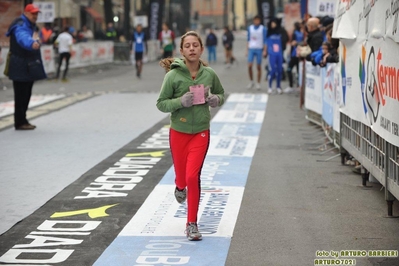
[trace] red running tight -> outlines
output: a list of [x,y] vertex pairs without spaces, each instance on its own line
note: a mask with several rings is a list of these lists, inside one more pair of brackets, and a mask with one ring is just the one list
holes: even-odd
[[175,174],[176,176],[175,181],[176,185],[179,190],[183,189],[187,187],[187,222],[197,222],[197,216],[199,204],[201,188],[200,183],[200,177],[201,171],[209,145],[210,136],[208,130],[193,134],[184,133],[171,129],[170,132],[170,145],[174,166]]

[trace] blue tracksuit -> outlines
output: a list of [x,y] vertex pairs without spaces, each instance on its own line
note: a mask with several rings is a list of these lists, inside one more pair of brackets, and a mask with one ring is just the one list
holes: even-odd
[[282,77],[283,65],[283,58],[282,39],[281,34],[276,33],[269,36],[268,35],[267,42],[269,61],[269,66],[271,70],[269,74],[269,88],[272,88],[272,82],[274,78],[276,78],[277,84],[277,88],[281,88],[281,85],[280,85]]

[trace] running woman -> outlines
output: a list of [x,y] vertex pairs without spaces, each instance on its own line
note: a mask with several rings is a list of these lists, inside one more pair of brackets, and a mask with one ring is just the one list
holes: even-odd
[[[197,220],[201,191],[200,180],[201,171],[209,145],[210,137],[210,107],[214,108],[222,105],[225,99],[223,86],[213,69],[207,66],[200,58],[204,50],[204,46],[199,34],[193,31],[189,31],[181,37],[180,52],[183,58],[169,58],[161,60],[160,64],[167,72],[165,76],[157,103],[157,107],[161,112],[171,112],[170,139],[170,147],[174,164],[176,188],[174,194],[178,203],[182,203],[187,199],[187,212],[186,235],[189,240],[201,240],[202,236],[198,229]],[[199,95],[203,97],[204,103],[197,103],[196,98],[190,88],[206,87]]]
[[246,53],[248,57],[248,70],[250,81],[247,87],[249,89],[253,88],[255,84],[253,80],[253,73],[252,69],[253,63],[254,58],[256,58],[257,68],[257,80],[256,89],[260,90],[261,73],[262,57],[267,57],[266,42],[266,37],[267,31],[265,27],[261,23],[261,17],[257,14],[253,19],[253,24],[248,27],[247,46],[247,51]]
[[279,21],[277,18],[274,18],[269,21],[268,25],[267,40],[267,48],[269,59],[269,66],[271,69],[269,75],[269,87],[268,92],[269,94],[273,93],[272,83],[275,77],[276,81],[276,88],[278,94],[282,94],[281,83],[283,68],[283,58],[282,39]]

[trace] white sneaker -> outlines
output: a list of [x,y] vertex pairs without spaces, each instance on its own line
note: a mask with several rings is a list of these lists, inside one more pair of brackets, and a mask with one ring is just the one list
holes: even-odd
[[277,92],[278,94],[282,94],[284,92],[280,89],[282,88],[277,88]]
[[257,90],[261,90],[261,87],[259,83],[258,84],[257,82],[256,87]]
[[268,89],[268,94],[271,95],[273,93],[273,89],[271,88]]
[[289,94],[294,92],[294,91],[292,87],[288,87],[284,89],[284,93]]
[[247,89],[252,89],[254,85],[254,82],[252,81],[247,85]]

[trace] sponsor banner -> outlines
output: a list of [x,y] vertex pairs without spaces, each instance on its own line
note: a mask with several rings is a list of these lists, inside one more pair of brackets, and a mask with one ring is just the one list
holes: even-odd
[[[58,99],[64,98],[66,96],[63,94],[60,94],[56,95],[35,95],[31,96],[31,97],[28,108],[33,108]],[[14,101],[10,101],[6,102],[0,103],[0,117],[11,115],[14,113]]]
[[[333,127],[334,131],[339,132],[340,132],[340,109],[343,103],[343,98],[341,80],[341,63],[336,63],[335,66],[334,79],[334,83],[335,97],[333,110],[334,114],[333,121]],[[340,45],[340,50],[342,47],[342,45]]]
[[[346,77],[341,74],[343,79],[342,82],[346,84],[341,87],[346,89],[344,96],[344,105],[341,111],[351,118],[371,127],[376,133],[395,146],[399,146],[399,117],[396,115],[399,111],[399,91],[397,85],[399,81],[399,64],[396,58],[392,56],[392,51],[399,49],[398,44],[388,37],[386,40],[373,38],[368,41],[358,41],[351,45],[345,46],[347,50],[346,52],[345,69]],[[351,77],[351,87],[348,83],[348,77]]]
[[150,0],[149,16],[149,39],[152,40],[157,40],[158,38],[158,34],[162,31],[162,27],[164,8],[164,2],[166,1],[160,0]]
[[224,265],[230,244],[230,238],[224,237],[217,237],[207,238],[201,241],[189,241],[184,237],[180,236],[169,237],[161,236],[156,238],[152,237],[137,237],[119,236],[112,244],[102,255],[100,259],[95,262],[94,266],[127,265],[188,265],[192,266],[211,265]]
[[[231,94],[228,99],[230,100],[224,104],[228,104],[231,102],[250,103],[262,103],[266,104],[268,99],[268,95],[266,94],[259,94],[239,93],[234,93],[236,94]],[[224,110],[224,105],[223,108]]]
[[307,61],[305,66],[306,70],[305,99],[305,108],[313,111],[321,115],[322,113],[322,88],[321,71],[319,66],[313,66],[311,62]]
[[211,130],[211,134],[214,135],[224,135],[229,134],[227,133],[233,134],[236,136],[257,136],[260,134],[261,128],[261,124],[259,123],[254,124],[244,123],[227,123],[215,122],[212,127]]
[[330,126],[333,126],[334,109],[335,95],[335,80],[334,82],[336,64],[327,64],[327,66],[321,69],[322,81],[322,96],[323,100],[322,105],[322,117],[325,122]]
[[[3,73],[4,72],[7,56],[9,49],[8,47],[2,47],[1,51],[0,52],[0,78],[1,78],[5,77]],[[1,87],[0,89],[2,89]]]
[[37,23],[53,23],[56,16],[55,13],[55,3],[53,2],[36,2],[35,0],[34,4],[40,9],[40,13],[38,15]]
[[[187,208],[186,204],[178,204],[174,195],[175,184],[171,185],[158,185],[146,200],[129,223],[124,228],[117,237],[124,236],[184,236],[181,231],[185,226],[187,218]],[[206,237],[212,236],[227,237],[232,236],[243,194],[244,187],[210,187],[202,186],[198,216],[198,224],[200,232]],[[134,247],[137,249],[142,249],[146,247]]]
[[[72,49],[71,58],[69,64],[69,68],[75,68],[99,64],[109,63],[113,62],[113,42],[107,41],[102,41],[100,42],[92,42],[73,44]],[[57,58],[52,46],[48,45],[42,45],[41,48],[41,54],[44,67],[46,73],[54,73],[58,66],[58,62],[56,62],[56,57]],[[0,78],[6,77],[3,75],[4,70],[6,57],[9,49],[7,48],[2,48],[0,59]],[[61,68],[62,70],[66,67],[64,62]]]
[[[208,154],[203,166],[201,174],[201,185],[205,187],[222,186],[226,186],[230,187],[235,186],[243,187],[245,186],[251,163],[252,158],[248,157],[233,157],[213,156]],[[171,167],[160,182],[161,185],[175,185],[175,176],[174,169],[175,168]]]
[[113,42],[94,42],[96,43],[92,43],[93,47],[93,59],[92,63],[95,64],[99,64],[113,62]]
[[336,5],[337,0],[308,0],[308,13],[314,17],[321,17],[326,16],[335,17]]
[[44,45],[46,46],[41,46],[41,53],[43,65],[46,73],[50,73],[55,72],[56,68],[55,69],[55,64],[54,55],[55,55],[53,47],[48,45]]
[[224,107],[223,105],[223,110],[242,110],[242,111],[246,110],[250,110],[263,111],[265,107],[265,103],[261,102],[255,103],[241,102],[235,103],[237,102],[228,102],[230,103],[225,103]]
[[360,11],[362,7],[362,1],[338,0],[340,1],[336,1],[337,6],[336,9],[336,14],[333,26],[333,38],[351,39],[355,39],[357,37],[358,33]]
[[214,119],[215,122],[223,122],[223,121],[231,123],[262,123],[264,119],[264,112],[260,111],[252,110],[247,111],[243,110],[220,110],[217,114]]
[[[396,42],[399,42],[399,33],[398,29],[399,23],[398,19],[399,15],[399,2],[394,0],[394,4],[391,5],[389,0],[387,3],[384,2],[382,9],[386,8],[385,9],[385,26],[386,24],[385,31],[386,37],[390,38]],[[377,4],[379,5],[381,1]]]
[[257,0],[257,3],[258,13],[261,17],[262,24],[266,26],[270,19],[275,16],[275,13],[274,0]]
[[221,156],[226,156],[253,157],[257,145],[258,137],[234,136],[212,136],[211,139],[208,151],[208,154],[212,155]]
[[372,38],[383,38],[385,34],[386,14],[387,9],[391,6],[391,1],[357,1],[362,3],[359,7],[357,4],[356,8],[359,15],[358,16],[359,23],[358,24],[358,32],[357,39],[362,40],[369,40]]

